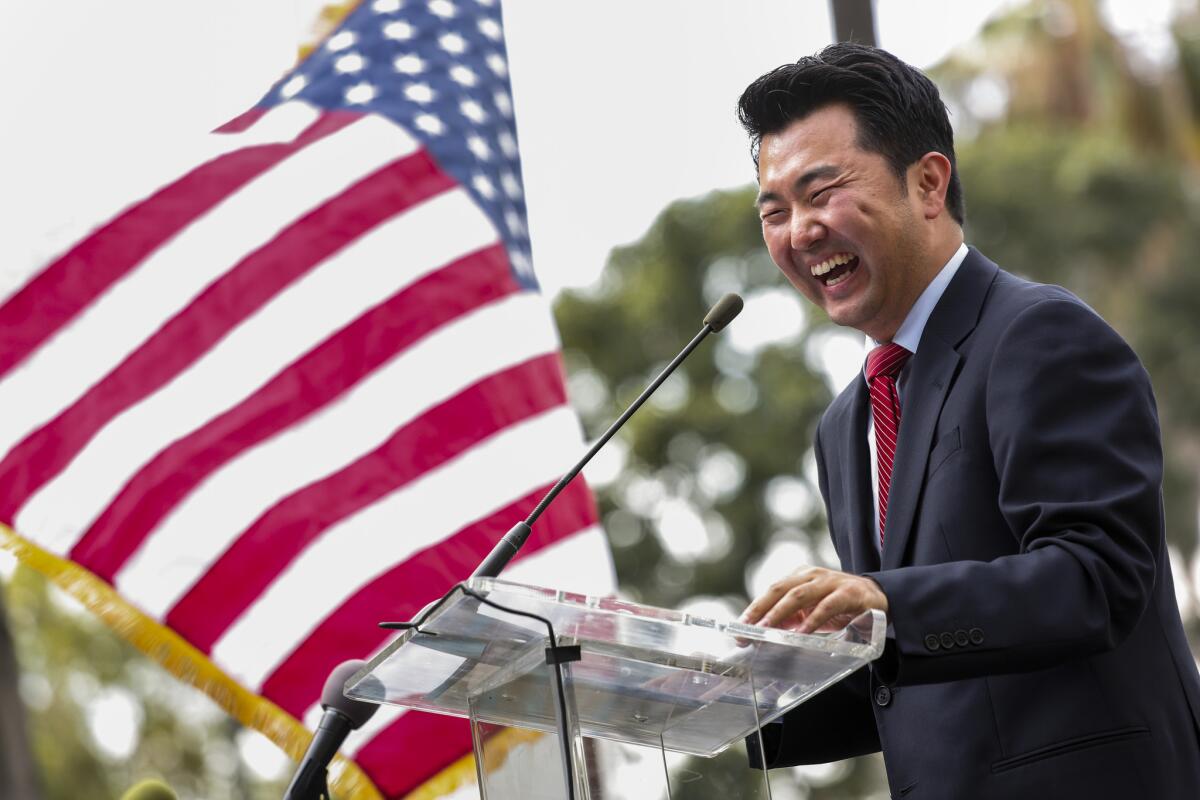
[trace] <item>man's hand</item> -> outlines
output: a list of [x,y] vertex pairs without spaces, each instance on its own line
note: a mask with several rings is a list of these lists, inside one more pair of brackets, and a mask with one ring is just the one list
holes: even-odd
[[740,621],[761,626],[786,628],[802,633],[839,630],[859,615],[871,609],[888,610],[887,598],[880,586],[871,579],[819,567],[804,567],[776,582],[762,595],[754,600],[741,615]]

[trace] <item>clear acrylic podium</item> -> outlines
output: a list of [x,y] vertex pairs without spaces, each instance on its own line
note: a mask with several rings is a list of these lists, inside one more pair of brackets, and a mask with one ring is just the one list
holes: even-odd
[[[577,800],[613,797],[688,797],[678,784],[700,775],[696,769],[671,770],[679,755],[712,758],[817,693],[881,655],[887,622],[881,612],[868,612],[837,633],[811,635],[712,620],[609,598],[600,598],[476,577],[455,589],[346,683],[348,697],[471,719],[479,792],[483,800],[531,800],[568,798],[567,774]],[[606,740],[652,748],[666,792],[651,788],[649,794],[597,790],[606,780],[598,771],[630,769],[598,758],[586,740]],[[759,796],[771,797],[764,771]],[[550,643],[546,621],[552,625],[556,641]]]

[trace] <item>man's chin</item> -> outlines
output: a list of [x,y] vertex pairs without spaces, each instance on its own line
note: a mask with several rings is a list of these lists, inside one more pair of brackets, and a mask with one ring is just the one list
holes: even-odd
[[848,306],[840,304],[836,307],[826,308],[826,312],[833,323],[839,326],[854,329],[864,333],[863,326],[869,324],[869,315],[865,314],[862,309],[856,306]]

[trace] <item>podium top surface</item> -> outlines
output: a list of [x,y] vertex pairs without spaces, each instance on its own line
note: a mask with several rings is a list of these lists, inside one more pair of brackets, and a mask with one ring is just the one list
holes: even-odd
[[881,612],[869,612],[835,633],[810,635],[710,619],[607,597],[596,597],[478,577],[463,584],[427,613],[419,628],[406,630],[346,684],[348,697],[458,716],[472,716],[489,723],[555,731],[551,669],[545,664],[549,621],[559,645],[580,645],[581,659],[565,666],[567,692],[583,735],[649,745],[709,757],[882,654],[887,620]]

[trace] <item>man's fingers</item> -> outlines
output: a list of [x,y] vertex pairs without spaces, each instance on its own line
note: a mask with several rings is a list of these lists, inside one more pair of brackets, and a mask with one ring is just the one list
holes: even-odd
[[816,632],[827,626],[839,627],[855,617],[872,609],[878,609],[886,613],[887,607],[887,599],[875,582],[870,579],[848,576],[847,580],[837,583],[833,591],[829,592],[806,617],[797,631],[804,633]]
[[[768,625],[764,620],[777,604],[798,587],[812,581],[816,577],[813,569],[805,569],[773,583],[764,593],[753,601],[740,616],[739,621],[749,624]],[[772,619],[779,615],[771,614]]]
[[741,617],[741,621],[768,627],[789,627],[801,633],[813,633],[844,618],[849,619],[875,607],[887,614],[887,598],[877,584],[870,579],[821,568],[809,568],[774,584],[748,607]]
[[798,613],[814,604],[820,597],[813,597],[815,591],[813,583],[806,583],[791,588],[773,605],[758,624],[767,627],[781,627]]
[[797,631],[804,634],[814,633],[819,630],[834,617],[845,613],[849,610],[846,595],[839,591],[835,591],[824,598],[810,611]]

